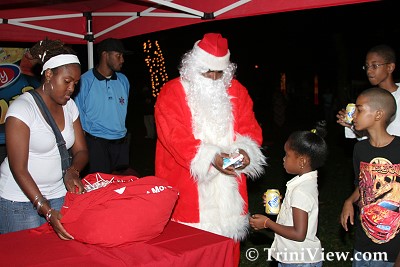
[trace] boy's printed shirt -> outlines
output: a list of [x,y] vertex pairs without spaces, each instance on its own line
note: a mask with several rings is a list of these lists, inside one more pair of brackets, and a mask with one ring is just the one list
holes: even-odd
[[385,158],[378,157],[373,159],[369,163],[363,162],[360,163],[359,186],[360,190],[360,218],[363,229],[369,238],[375,243],[380,244],[385,243],[392,239],[396,236],[400,229],[400,214],[399,210],[400,202],[400,164],[393,164]]

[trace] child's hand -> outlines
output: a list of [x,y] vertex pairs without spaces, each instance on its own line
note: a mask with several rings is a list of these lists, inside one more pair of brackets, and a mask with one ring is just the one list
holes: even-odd
[[343,109],[339,110],[338,114],[336,115],[337,119],[337,123],[345,127],[351,128],[350,127],[353,125],[345,121],[346,113],[346,109],[342,108]]
[[340,222],[345,231],[348,231],[347,223],[349,219],[351,225],[355,224],[354,223],[354,210],[352,202],[350,200],[346,200],[344,203],[340,217]]
[[267,219],[268,217],[265,216],[260,214],[254,214],[250,217],[249,221],[250,225],[254,230],[258,230],[266,228],[265,226],[264,228],[264,223]]

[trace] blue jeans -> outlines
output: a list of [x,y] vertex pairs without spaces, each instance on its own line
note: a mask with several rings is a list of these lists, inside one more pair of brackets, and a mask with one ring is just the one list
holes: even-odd
[[[372,260],[371,257],[373,253],[367,252],[363,253],[356,250],[354,250],[352,267],[392,267],[394,266],[394,262],[390,262],[384,261],[378,259],[376,260]],[[363,260],[365,259],[370,259],[368,260]]]
[[[11,201],[0,197],[0,234],[2,234],[28,229],[34,228],[38,227],[43,224],[46,223],[46,219],[42,216],[41,217],[33,207],[31,202],[21,202]],[[51,207],[57,210],[60,210],[64,202],[64,197],[53,199],[49,200]]]
[[278,267],[322,267],[322,260],[321,262],[311,263],[293,263],[291,264],[278,262]]

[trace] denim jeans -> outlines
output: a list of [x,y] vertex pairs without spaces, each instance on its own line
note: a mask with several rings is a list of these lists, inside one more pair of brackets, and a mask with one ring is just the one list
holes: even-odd
[[[36,209],[34,209],[31,202],[21,202],[11,201],[0,197],[0,234],[2,234],[28,229],[35,228],[45,223],[46,223],[46,219],[38,214]],[[53,199],[49,200],[51,207],[57,210],[60,210],[64,202],[64,197]]]
[[369,252],[363,253],[356,250],[354,250],[352,267],[392,267],[394,266],[394,262],[390,262],[378,260],[363,260],[366,259],[370,259],[371,257],[371,253]]
[[321,262],[311,263],[290,263],[292,264],[287,263],[283,263],[279,262],[278,265],[278,267],[322,267],[322,260]]

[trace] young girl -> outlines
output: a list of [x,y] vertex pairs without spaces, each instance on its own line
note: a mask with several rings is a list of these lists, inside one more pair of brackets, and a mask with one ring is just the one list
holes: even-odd
[[326,143],[324,139],[326,132],[326,121],[321,121],[317,123],[316,128],[310,131],[296,131],[290,135],[284,146],[285,154],[282,162],[287,173],[297,175],[286,184],[287,188],[280,212],[275,223],[264,215],[258,214],[251,215],[250,222],[251,227],[257,230],[268,228],[275,232],[275,236],[274,241],[268,253],[277,261],[279,267],[291,266],[312,267],[318,267],[322,266],[322,255],[320,240],[316,237],[318,217],[318,202],[317,169],[324,164],[328,152]]

